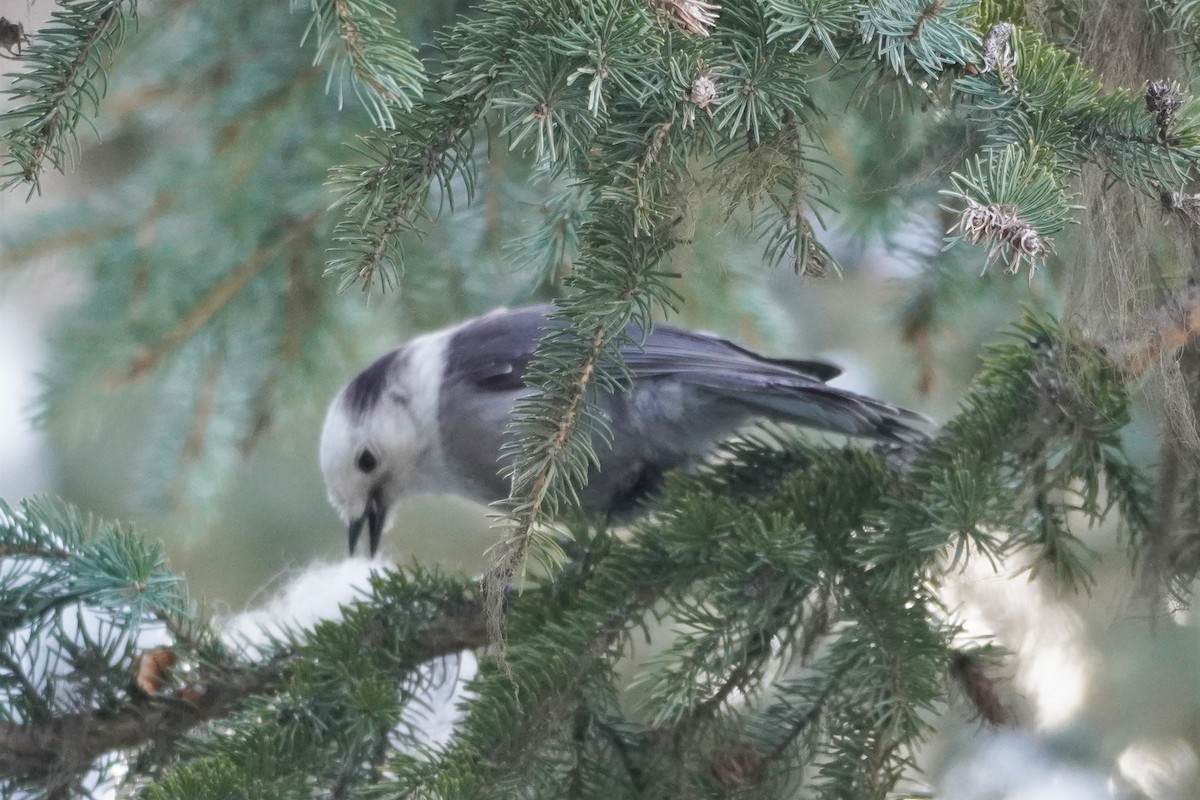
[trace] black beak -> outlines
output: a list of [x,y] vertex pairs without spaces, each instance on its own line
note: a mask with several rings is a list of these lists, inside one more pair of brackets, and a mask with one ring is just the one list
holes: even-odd
[[363,515],[350,521],[348,533],[349,551],[352,556],[365,523],[367,529],[370,556],[374,557],[378,549],[380,542],[387,510],[381,498],[379,488],[370,493]]

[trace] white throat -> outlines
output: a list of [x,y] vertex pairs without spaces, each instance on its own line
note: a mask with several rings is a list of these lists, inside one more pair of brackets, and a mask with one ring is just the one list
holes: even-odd
[[404,347],[408,351],[406,384],[413,391],[409,401],[409,409],[415,424],[413,452],[416,461],[410,474],[411,490],[423,492],[445,492],[448,487],[440,486],[434,476],[447,475],[439,432],[439,416],[440,388],[445,367],[448,343],[454,330],[430,333],[413,339]]

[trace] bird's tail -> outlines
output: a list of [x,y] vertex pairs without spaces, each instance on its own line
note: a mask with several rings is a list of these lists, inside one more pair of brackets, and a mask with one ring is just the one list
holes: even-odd
[[793,422],[836,433],[894,441],[914,441],[925,437],[917,426],[929,424],[930,420],[918,413],[878,400],[824,384],[807,381],[795,384],[782,383],[749,391],[716,391],[752,412],[779,421]]

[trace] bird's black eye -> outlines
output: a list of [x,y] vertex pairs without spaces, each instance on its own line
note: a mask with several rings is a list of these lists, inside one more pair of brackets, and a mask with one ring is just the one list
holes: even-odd
[[356,461],[357,466],[363,473],[369,473],[373,471],[378,464],[377,457],[369,450],[364,450],[359,455]]

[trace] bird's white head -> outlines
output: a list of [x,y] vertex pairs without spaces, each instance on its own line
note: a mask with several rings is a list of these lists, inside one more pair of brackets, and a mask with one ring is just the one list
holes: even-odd
[[392,521],[390,512],[397,501],[420,490],[425,461],[437,444],[436,383],[431,387],[413,383],[412,346],[391,352],[374,362],[338,393],[328,409],[321,437],[319,459],[330,500],[347,525],[351,553],[364,528],[368,531],[370,554],[375,555],[382,535]]

